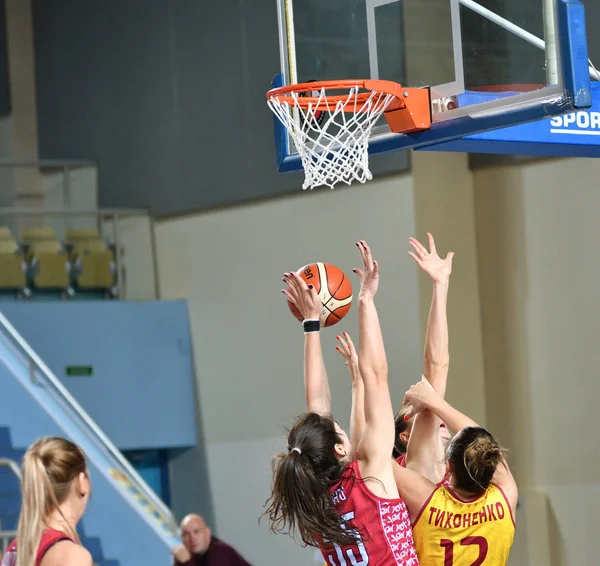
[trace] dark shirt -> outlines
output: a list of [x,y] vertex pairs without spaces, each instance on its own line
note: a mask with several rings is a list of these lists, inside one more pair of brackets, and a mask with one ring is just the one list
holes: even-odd
[[174,566],[251,566],[238,552],[226,543],[213,536],[208,549],[206,553],[202,554],[193,554],[191,560],[184,563],[174,561]]

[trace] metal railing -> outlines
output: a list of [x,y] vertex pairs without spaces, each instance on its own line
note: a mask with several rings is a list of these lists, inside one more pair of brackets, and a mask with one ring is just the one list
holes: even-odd
[[[459,0],[460,4],[470,9],[509,32],[524,40],[539,49],[548,51],[557,48],[553,38],[549,41],[542,39],[527,31],[478,3],[473,0]],[[554,0],[544,0],[544,8],[550,29],[553,31],[554,24],[552,19],[547,17],[554,11]],[[555,59],[553,56],[552,60],[553,64],[549,65],[548,72],[550,75],[548,80],[551,85],[558,71],[556,67]],[[591,79],[600,80],[600,74],[588,58],[588,68]]]
[[6,467],[10,469],[19,480],[21,480],[21,472],[19,466],[15,460],[4,458],[0,458],[0,467]]
[[[48,172],[60,172],[61,176],[61,186],[63,206],[67,208],[71,207],[72,195],[72,172],[83,167],[96,167],[96,163],[90,160],[48,159],[27,159],[23,160],[5,159],[0,159],[0,168],[7,169],[38,169],[41,173]],[[18,198],[23,199],[35,199],[45,197],[44,192],[27,192],[19,191]]]
[[52,217],[71,218],[76,217],[97,219],[99,232],[103,234],[107,223],[112,224],[112,234],[115,253],[116,284],[119,298],[125,298],[125,293],[123,271],[123,252],[120,234],[120,222],[128,218],[137,217],[143,217],[148,219],[150,228],[150,244],[152,256],[152,275],[156,297],[159,296],[159,282],[156,255],[156,243],[154,221],[146,209],[58,209],[39,207],[0,207],[0,218],[7,217],[25,218],[30,217]]
[[171,511],[149,486],[82,407],[72,396],[55,375],[22,337],[4,315],[0,311],[0,326],[12,341],[14,350],[20,350],[23,360],[30,370],[32,379],[39,385],[52,389],[64,409],[78,422],[88,438],[97,445],[99,449],[123,471],[132,483],[165,518],[173,532],[177,533],[177,525]]
[[[18,531],[10,530],[3,531],[0,524],[0,559],[1,559],[8,546],[13,539],[16,538],[17,532]],[[0,458],[0,467],[6,467],[13,472],[16,477],[21,481],[21,472],[19,466],[15,460],[4,458]]]
[[17,535],[17,531],[8,530],[6,531],[0,530],[0,561],[2,557],[11,541],[15,539]]

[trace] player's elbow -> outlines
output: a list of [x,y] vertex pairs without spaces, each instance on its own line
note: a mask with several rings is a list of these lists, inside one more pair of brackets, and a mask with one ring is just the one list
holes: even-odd
[[307,412],[315,413],[321,415],[326,415],[331,413],[331,399],[330,395],[325,395],[321,396],[306,396],[306,402]]
[[387,383],[388,377],[388,370],[387,363],[378,364],[374,365],[368,364],[363,364],[361,367],[359,363],[360,370],[362,377],[364,383],[373,382],[379,383],[383,382]]

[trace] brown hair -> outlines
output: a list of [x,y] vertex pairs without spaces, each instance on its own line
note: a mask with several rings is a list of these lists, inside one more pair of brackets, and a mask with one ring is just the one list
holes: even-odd
[[400,439],[400,435],[408,429],[410,425],[410,420],[405,420],[404,417],[409,413],[411,409],[410,405],[405,405],[395,414],[395,435],[393,453],[393,458],[397,458],[406,453],[407,449],[407,445]]
[[275,533],[282,533],[294,536],[297,532],[304,544],[317,547],[324,544],[336,544],[342,546],[356,543],[356,531],[345,521],[347,530],[341,528],[341,520],[332,502],[330,487],[340,479],[343,469],[335,453],[334,446],[342,441],[336,432],[333,418],[329,415],[321,415],[314,413],[306,413],[298,419],[288,434],[288,452],[278,454],[274,459],[274,475],[272,493],[266,504],[269,508],[262,514],[268,516],[271,523],[270,528]]
[[448,451],[448,458],[454,478],[455,487],[469,493],[478,494],[483,493],[490,485],[498,465],[504,464],[504,451],[489,432],[481,427],[466,427],[457,434],[450,444]]
[[[73,481],[82,473],[87,473],[85,454],[78,446],[66,439],[57,437],[45,437],[34,442],[25,453],[22,463],[22,481],[21,485],[22,501],[17,533],[18,546],[17,559],[17,566],[30,566],[34,564],[45,523],[50,515],[67,499]],[[69,525],[72,532],[66,533],[79,543],[79,539],[74,525]]]

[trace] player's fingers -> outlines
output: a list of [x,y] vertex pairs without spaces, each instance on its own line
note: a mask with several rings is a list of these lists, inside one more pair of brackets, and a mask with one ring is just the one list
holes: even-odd
[[285,273],[282,279],[283,282],[286,283],[288,290],[296,296],[298,295],[299,290],[297,285],[293,278],[290,275],[290,273]]
[[288,286],[288,288],[292,288],[294,289],[296,288],[296,284],[292,276],[292,272],[285,272],[282,279]]
[[287,273],[285,273],[282,278],[282,280],[286,285],[288,289],[289,290],[295,289],[294,288],[293,283],[291,279],[289,278]]
[[422,268],[423,266],[422,260],[418,257],[414,253],[409,251],[408,254],[408,255],[412,257],[415,262],[416,262],[418,266]]
[[353,271],[362,281],[362,279],[364,275],[363,271],[357,268],[353,269]]
[[362,241],[357,241],[356,244],[358,248],[361,255],[363,267],[364,272],[365,270],[366,272],[368,268],[366,258],[366,252],[363,245]]
[[413,248],[417,254],[421,259],[425,257],[428,253],[426,249],[419,241],[412,237],[409,238],[409,243]]
[[342,347],[338,346],[336,346],[336,351],[345,359],[347,359],[347,354],[343,349]]
[[310,296],[313,301],[318,301],[319,299],[318,295],[315,288],[312,284],[308,284],[306,288],[306,293]]
[[286,289],[282,289],[282,293],[286,296],[287,299],[295,305],[296,305],[296,297],[290,293],[290,291]]
[[411,408],[404,416],[402,420],[407,421],[415,415],[416,413],[412,407]]
[[298,290],[306,290],[308,286],[305,280],[296,273],[292,272],[289,273],[290,279]]
[[350,349],[347,341],[345,337],[346,336],[336,336],[336,338],[339,342],[345,353],[349,355],[350,353]]
[[355,352],[355,346],[350,336],[347,332],[343,332],[344,338],[348,346],[349,350]]
[[368,269],[372,269],[373,265],[373,260],[371,251],[366,241],[362,240],[361,243],[362,246],[364,251],[364,258],[366,262],[366,264],[365,264]]
[[436,252],[436,248],[434,239],[432,234],[428,232],[427,235],[429,243],[430,253],[434,253]]
[[449,252],[447,255],[446,260],[452,263],[455,253],[453,252]]

